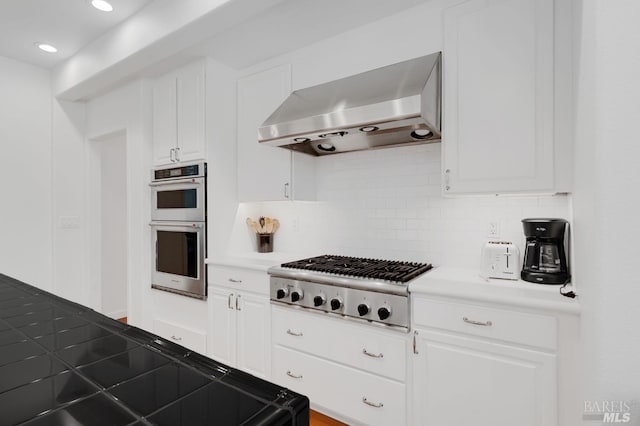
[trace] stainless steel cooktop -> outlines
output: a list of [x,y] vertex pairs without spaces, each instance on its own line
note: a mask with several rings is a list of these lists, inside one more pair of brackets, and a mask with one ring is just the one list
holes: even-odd
[[432,264],[328,255],[324,255],[287,263],[268,269],[271,276],[270,287],[270,295],[273,302],[325,312],[348,318],[357,318],[371,323],[391,325],[408,329],[409,321],[408,283],[415,278],[432,268]]

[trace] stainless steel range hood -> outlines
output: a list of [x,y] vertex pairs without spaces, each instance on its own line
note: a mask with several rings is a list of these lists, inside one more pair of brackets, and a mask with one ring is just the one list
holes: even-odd
[[259,129],[259,143],[281,147],[316,156],[410,144],[438,142],[441,136],[441,54],[440,52],[376,69],[349,77],[293,92],[263,124]]

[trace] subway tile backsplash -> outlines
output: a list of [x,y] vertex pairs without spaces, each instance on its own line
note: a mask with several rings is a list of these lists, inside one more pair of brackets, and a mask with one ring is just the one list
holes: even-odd
[[251,235],[247,233],[244,221],[247,216],[269,215],[280,218],[282,227],[275,239],[275,250],[304,255],[326,253],[430,262],[439,265],[474,267],[479,266],[480,252],[486,240],[490,221],[498,223],[500,239],[514,241],[522,251],[524,240],[520,220],[525,217],[561,217],[571,219],[568,195],[542,196],[483,196],[444,198],[441,193],[441,144],[430,144],[350,153],[318,158],[317,183],[318,202],[277,202],[243,203],[239,206],[230,252],[253,251]]

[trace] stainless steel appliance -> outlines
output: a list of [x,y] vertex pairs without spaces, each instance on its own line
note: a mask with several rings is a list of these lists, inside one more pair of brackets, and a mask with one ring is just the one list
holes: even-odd
[[563,219],[522,219],[523,227],[526,238],[526,245],[521,276],[523,280],[535,283],[546,284],[563,284],[569,281],[570,276],[567,258],[568,222]]
[[259,143],[281,147],[315,156],[400,145],[439,142],[441,137],[441,52],[398,63],[327,83],[293,92],[259,128]]
[[152,212],[151,216],[152,244],[154,255],[152,277],[152,288],[176,293],[200,299],[206,299],[206,270],[204,261],[206,257],[206,162],[183,166],[153,170],[153,180],[150,184],[152,191]]
[[368,323],[400,328],[408,331],[410,322],[408,282],[432,268],[431,264],[423,263],[392,261],[340,256],[325,255],[282,264],[269,269],[270,279],[270,296],[272,303],[312,310],[351,319],[363,320]]

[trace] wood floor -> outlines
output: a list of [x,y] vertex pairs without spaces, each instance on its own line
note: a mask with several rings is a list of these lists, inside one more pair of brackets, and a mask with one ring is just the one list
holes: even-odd
[[[347,425],[332,418],[324,415],[315,411],[311,410],[310,422],[310,426],[347,426]],[[127,324],[127,317],[123,317],[117,320],[126,324]]]
[[315,411],[311,410],[310,422],[310,426],[347,426],[345,424]]

